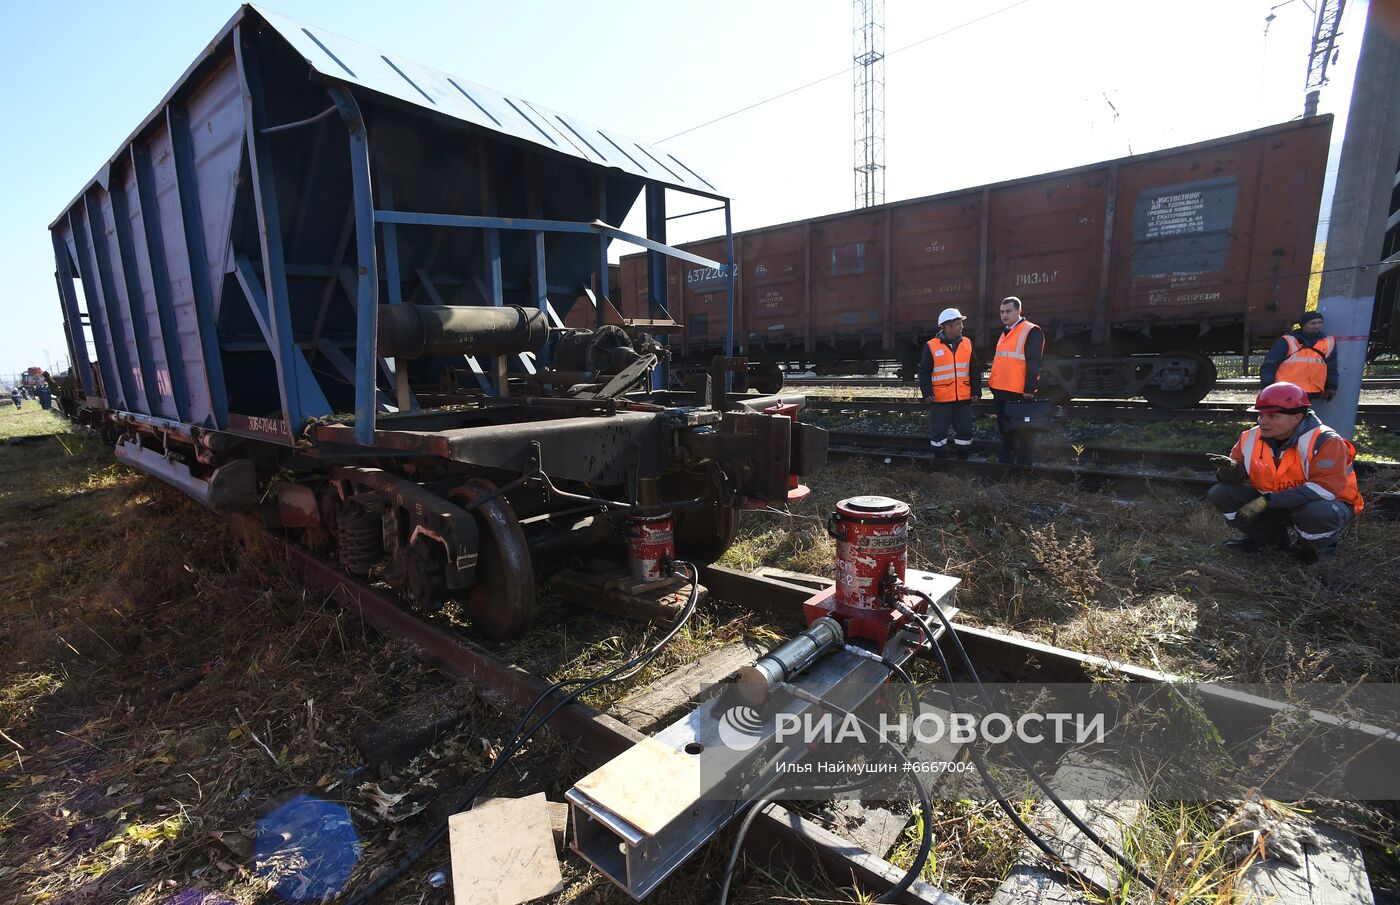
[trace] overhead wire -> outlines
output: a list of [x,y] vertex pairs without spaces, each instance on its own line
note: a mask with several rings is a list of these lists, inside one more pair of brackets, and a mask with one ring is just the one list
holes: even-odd
[[[653,142],[658,145],[725,120],[835,78],[849,74],[849,67],[837,71],[769,97]],[[1031,0],[1020,0],[1011,4],[887,52],[884,56],[889,57],[936,39],[943,37],[1031,2]]]

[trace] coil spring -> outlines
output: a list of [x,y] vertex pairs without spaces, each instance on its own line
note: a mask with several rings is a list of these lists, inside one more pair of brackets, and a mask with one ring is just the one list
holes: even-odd
[[349,502],[336,522],[336,535],[339,557],[343,567],[350,573],[363,576],[368,574],[372,567],[381,561],[384,555],[382,519],[378,512],[366,509],[363,505],[353,500]]

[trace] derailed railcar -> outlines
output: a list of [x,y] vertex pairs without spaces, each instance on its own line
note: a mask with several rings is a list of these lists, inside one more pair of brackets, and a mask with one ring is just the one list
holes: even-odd
[[[825,433],[796,422],[792,399],[732,397],[724,392],[727,376],[743,363],[719,359],[712,377],[681,396],[663,389],[668,355],[663,317],[604,324],[608,306],[598,302],[585,330],[564,325],[576,301],[606,293],[608,244],[618,238],[644,246],[659,270],[667,254],[722,271],[729,265],[664,245],[666,193],[693,193],[727,206],[727,200],[686,162],[603,129],[254,7],[244,5],[110,161],[50,226],[75,380],[74,412],[114,442],[118,458],[221,510],[259,509],[268,520],[335,554],[349,572],[382,576],[431,609],[458,598],[484,633],[497,638],[523,631],[533,611],[536,558],[551,549],[609,540],[621,522],[673,513],[678,557],[713,560],[731,543],[739,508],[782,502],[825,459]],[[629,236],[612,227],[641,199],[648,209],[648,236]]]
[[[736,235],[738,340],[761,389],[781,387],[780,369],[814,368],[820,373],[860,373],[883,360],[898,360],[911,377],[921,345],[936,331],[939,311],[956,306],[969,316],[968,333],[986,350],[1000,328],[997,305],[1008,294],[1025,297],[1029,316],[1048,330],[1054,383],[1072,395],[1114,397],[1142,394],[1163,405],[1189,404],[1205,396],[1216,378],[1210,354],[1244,354],[1266,349],[1300,314],[1306,296],[1331,128],[1331,116],[1319,116],[1204,142],[1087,166],[743,232]],[[702,267],[677,261],[671,263],[664,301],[673,316],[687,326],[685,355],[698,362],[726,341],[708,311],[724,287]],[[654,303],[642,258],[622,259],[620,305],[625,314]],[[682,245],[690,250],[715,249],[717,239]]]

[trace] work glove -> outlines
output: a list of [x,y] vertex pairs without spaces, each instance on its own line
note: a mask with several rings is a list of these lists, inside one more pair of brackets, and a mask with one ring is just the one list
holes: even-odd
[[1033,401],[1035,397],[1034,392],[1024,392],[1022,395],[1022,399],[1025,401]]
[[922,397],[922,403],[929,404],[933,403],[934,399],[931,395]]
[[1215,468],[1217,481],[1221,483],[1240,485],[1246,483],[1247,474],[1242,464],[1228,455],[1208,454],[1207,459]]
[[1270,494],[1263,494],[1242,506],[1237,512],[1237,519],[1247,523],[1252,521],[1260,515],[1268,508],[1270,501]]
[[1325,388],[1320,397],[1325,401],[1330,401],[1335,397],[1336,393],[1335,388]]

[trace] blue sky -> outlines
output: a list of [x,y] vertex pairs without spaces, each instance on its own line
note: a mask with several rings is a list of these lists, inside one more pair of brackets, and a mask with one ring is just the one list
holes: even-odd
[[[976,0],[966,3],[888,0],[886,15],[887,200],[896,200],[1201,140],[1298,117],[1312,20],[1303,0],[1279,4],[1262,0]],[[273,0],[271,9],[651,142],[828,75],[835,77],[665,143],[733,197],[736,230],[846,209],[852,204],[851,8],[841,0],[709,0],[703,3],[585,2],[369,2],[365,0]],[[10,138],[0,145],[4,216],[0,218],[0,384],[29,364],[60,364],[66,357],[46,227],[156,103],[237,8],[229,2],[12,2],[0,40],[0,105]],[[1323,95],[1323,111],[1344,109],[1365,6],[1349,3],[1336,78]],[[716,218],[692,218],[673,225],[674,242],[711,235],[723,229]],[[928,38],[982,16],[988,17],[942,37]]]

